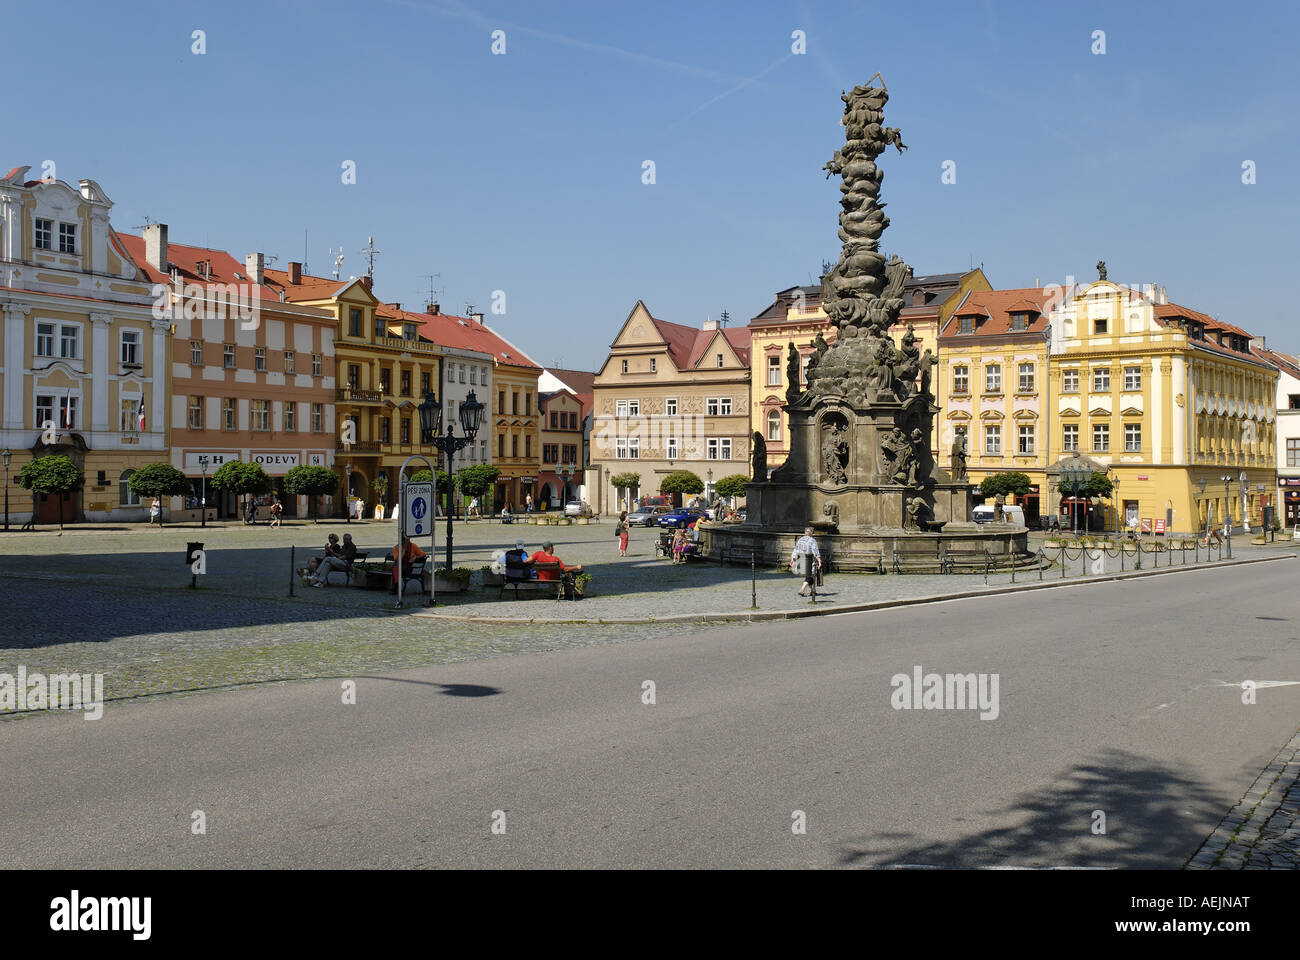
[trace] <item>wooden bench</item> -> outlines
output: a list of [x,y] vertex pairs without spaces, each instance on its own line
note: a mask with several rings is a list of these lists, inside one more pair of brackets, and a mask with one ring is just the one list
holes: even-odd
[[[389,552],[378,564],[357,564],[361,577],[361,584],[368,589],[390,589],[392,582],[395,561]],[[427,556],[417,558],[412,561],[409,574],[403,579],[403,588],[407,582],[415,580],[423,592],[425,571],[428,560]],[[362,555],[358,553],[358,561]]]
[[[368,552],[358,552],[355,556],[353,562],[349,564],[345,571],[345,586],[352,583],[354,574],[357,570],[358,566],[362,566],[368,556]],[[332,566],[321,580],[328,586],[329,581],[329,576],[337,570]],[[320,565],[324,562],[325,556],[323,554],[315,558],[318,562],[318,570]]]
[[[514,587],[516,600],[520,586],[530,588],[540,587],[546,590],[555,590],[557,599],[563,598],[565,582],[571,582],[572,574],[563,571],[559,563],[517,563],[507,559],[504,576],[499,598],[503,597],[506,587]],[[531,576],[534,571],[557,571],[561,573],[560,579],[544,580]]]
[[[656,546],[656,556],[660,558],[667,558],[672,559],[672,541],[675,531],[665,531],[660,532],[658,542]],[[703,544],[688,537],[687,544],[689,548],[684,555],[685,560],[703,558]]]

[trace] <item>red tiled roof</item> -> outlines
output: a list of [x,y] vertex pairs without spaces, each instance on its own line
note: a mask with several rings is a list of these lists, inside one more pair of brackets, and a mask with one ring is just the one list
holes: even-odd
[[420,335],[431,342],[448,347],[475,351],[492,355],[499,362],[517,367],[542,369],[540,365],[480,322],[466,318],[443,314],[418,313],[399,309],[394,304],[383,304],[375,310],[377,315],[402,322],[419,324]]
[[751,330],[745,326],[703,330],[651,317],[652,321],[667,345],[670,357],[679,371],[694,368],[716,335],[720,332],[743,364],[748,366],[751,337]]
[[[1043,333],[1048,323],[1048,318],[1043,311],[1050,295],[1048,290],[1037,288],[1014,289],[971,292],[965,301],[953,314],[940,336],[990,336],[1029,333]],[[966,316],[972,316],[988,318],[976,326],[973,334],[954,334],[954,319]],[[1024,330],[1011,330],[1012,314],[1028,313],[1030,318]]]
[[555,368],[547,368],[548,372],[571,388],[575,395],[579,395],[584,392],[592,392],[596,372]]
[[581,405],[581,415],[584,419],[592,411],[594,400],[594,392],[585,392],[576,395]]
[[[246,265],[225,251],[168,242],[168,262],[176,268],[183,283],[205,286],[232,284],[248,285],[255,289],[260,300],[280,302],[278,293],[265,285],[252,285],[246,274]],[[171,284],[171,275],[155,268],[146,260],[144,239],[139,236],[120,233],[116,235],[130,257],[144,272],[151,283]],[[207,273],[200,273],[199,264],[205,260],[209,265]]]
[[1300,380],[1300,358],[1264,348],[1252,348],[1252,352],[1260,359],[1269,364],[1276,367],[1293,378]]
[[310,301],[331,299],[335,294],[356,281],[352,279],[346,280],[302,274],[298,284],[290,284],[288,271],[265,269],[266,277],[272,286],[285,288],[286,300],[293,302]]

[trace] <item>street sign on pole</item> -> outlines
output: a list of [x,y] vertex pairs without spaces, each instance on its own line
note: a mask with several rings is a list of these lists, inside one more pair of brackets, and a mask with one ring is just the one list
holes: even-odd
[[413,538],[432,531],[433,517],[433,482],[410,483],[404,485],[402,506],[403,528],[406,535]]

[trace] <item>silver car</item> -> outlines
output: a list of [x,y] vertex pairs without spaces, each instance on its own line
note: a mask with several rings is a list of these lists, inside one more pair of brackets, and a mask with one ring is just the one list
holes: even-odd
[[627,522],[631,525],[640,525],[648,527],[657,525],[657,517],[668,512],[669,508],[654,506],[652,507],[642,507],[628,515]]

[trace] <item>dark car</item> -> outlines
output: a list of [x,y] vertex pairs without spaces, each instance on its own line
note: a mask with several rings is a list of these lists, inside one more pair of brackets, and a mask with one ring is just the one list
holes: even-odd
[[680,508],[657,516],[657,523],[660,527],[672,529],[691,526],[699,519],[705,515],[705,511],[692,508]]
[[657,518],[668,512],[667,507],[644,506],[628,515],[627,520],[630,525],[640,525],[648,527],[656,525]]

